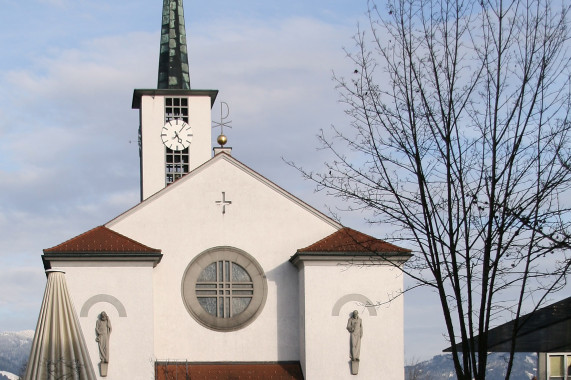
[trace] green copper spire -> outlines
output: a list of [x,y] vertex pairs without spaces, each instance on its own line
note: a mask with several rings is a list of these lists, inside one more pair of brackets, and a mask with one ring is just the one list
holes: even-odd
[[163,0],[162,24],[161,35],[158,80],[158,89],[190,89],[190,83],[188,59],[183,4],[183,0]]

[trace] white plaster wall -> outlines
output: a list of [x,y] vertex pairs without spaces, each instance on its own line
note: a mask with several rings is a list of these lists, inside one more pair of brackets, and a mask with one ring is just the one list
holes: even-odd
[[[164,96],[154,96],[146,95],[141,97],[141,106],[140,117],[142,128],[142,163],[143,167],[142,178],[142,188],[143,200],[165,187],[165,149],[160,136],[164,121]],[[211,158],[211,98],[207,96],[189,96],[189,124],[192,128],[193,138],[189,149],[190,171],[199,166]]]
[[[153,323],[152,263],[68,262],[58,262],[57,268],[65,271],[67,285],[78,316],[96,375],[100,378],[98,345],[96,341],[95,328],[98,315],[103,311],[107,313],[113,326],[110,338],[110,360],[108,368],[108,376],[102,379],[113,380],[136,379],[154,379]],[[93,296],[99,294],[108,294],[118,299],[126,309],[127,317],[120,317],[118,311],[113,305],[103,302],[94,304],[90,309],[87,317],[80,317],[80,312],[85,302]]]
[[306,313],[305,306],[305,273],[304,268],[302,265],[299,269],[298,279],[299,283],[299,294],[298,298],[300,315],[298,319],[299,323],[299,336],[300,358],[300,364],[302,368],[303,373],[306,374],[306,351],[305,342],[306,338],[305,327],[305,317]]
[[[149,246],[162,249],[163,259],[154,270],[155,304],[155,357],[161,360],[218,361],[274,361],[299,360],[299,325],[298,278],[297,269],[288,261],[298,248],[303,248],[334,232],[338,226],[322,218],[279,193],[231,160],[217,156],[204,167],[188,175],[128,213],[109,223],[107,227]],[[192,259],[205,250],[217,246],[232,246],[246,251],[260,263],[267,277],[268,294],[264,309],[254,322],[241,330],[230,332],[217,332],[202,327],[189,315],[182,301],[181,282],[185,269]],[[227,206],[225,215],[217,202],[222,200],[222,191],[232,204]]]
[[[356,263],[352,265],[329,263],[304,263],[303,269],[300,273],[305,284],[305,297],[303,301],[305,309],[304,323],[305,343],[305,355],[304,372],[306,380],[321,379],[387,379],[396,380],[404,378],[403,302],[402,296],[393,301],[389,305],[376,308],[376,317],[360,302],[354,301],[343,304],[337,317],[332,314],[333,307],[342,296],[355,293],[364,295],[374,303],[387,301],[390,295],[401,290],[403,281],[401,271],[387,265],[364,266]],[[357,310],[363,322],[363,334],[361,346],[359,375],[353,376],[350,370],[350,341],[349,333],[346,329],[347,322],[353,310]]]

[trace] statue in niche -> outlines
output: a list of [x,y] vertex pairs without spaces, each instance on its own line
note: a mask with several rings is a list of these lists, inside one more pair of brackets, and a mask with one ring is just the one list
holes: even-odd
[[359,317],[358,311],[354,310],[351,317],[348,320],[347,325],[347,329],[350,333],[350,347],[351,369],[353,375],[358,374],[360,352],[361,340],[363,333],[362,321]]
[[96,342],[98,342],[100,359],[100,368],[101,376],[103,377],[107,376],[107,367],[109,360],[109,343],[110,335],[112,328],[110,320],[107,314],[103,311],[99,316],[96,325]]

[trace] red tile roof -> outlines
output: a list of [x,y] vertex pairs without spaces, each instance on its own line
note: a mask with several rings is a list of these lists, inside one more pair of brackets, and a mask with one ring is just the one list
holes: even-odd
[[105,227],[106,226],[99,226],[51,248],[44,249],[44,254],[67,253],[161,253],[160,249],[151,248]]
[[156,363],[155,368],[155,380],[179,379],[206,380],[266,380],[270,379],[277,380],[303,380],[303,376],[299,362],[269,363],[219,363],[215,364],[201,363],[190,363],[180,362],[178,363]]
[[340,252],[355,253],[410,253],[411,250],[399,247],[395,245],[373,237],[347,227],[345,227],[309,246],[298,250],[299,253],[323,252],[324,253]]

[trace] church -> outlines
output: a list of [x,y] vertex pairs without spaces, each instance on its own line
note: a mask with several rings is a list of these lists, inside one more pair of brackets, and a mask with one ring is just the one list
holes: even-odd
[[211,111],[219,91],[191,89],[182,0],[164,0],[157,89],[134,89],[132,107],[139,111],[141,202],[108,222],[43,251],[42,259],[47,275],[47,283],[25,379],[63,378],[102,379],[404,379],[403,296],[387,302],[403,288],[403,276],[399,268],[411,255],[411,251],[341,225],[235,158],[222,132],[213,148]]

